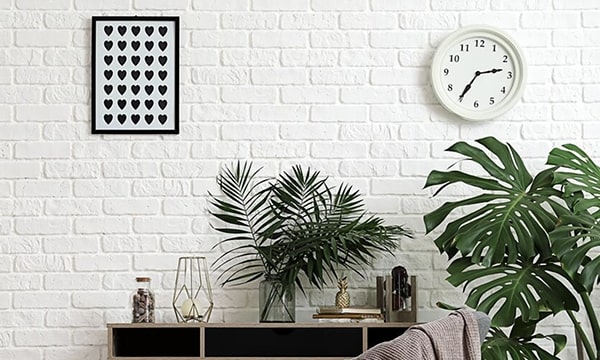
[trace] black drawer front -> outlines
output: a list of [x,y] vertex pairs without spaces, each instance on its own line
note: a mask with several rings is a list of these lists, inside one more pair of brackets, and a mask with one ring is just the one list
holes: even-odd
[[362,328],[252,328],[205,328],[205,356],[210,357],[353,357],[359,355],[362,351]]
[[113,356],[128,357],[200,357],[200,328],[158,328],[113,328]]

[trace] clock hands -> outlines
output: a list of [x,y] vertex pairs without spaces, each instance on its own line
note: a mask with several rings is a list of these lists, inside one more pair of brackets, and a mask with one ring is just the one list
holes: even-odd
[[495,68],[490,70],[484,71],[476,71],[474,76],[470,82],[466,85],[459,97],[459,102],[463,102],[462,101],[466,93],[470,90],[472,85],[476,78],[483,74],[494,73],[502,71],[502,69],[497,69]]

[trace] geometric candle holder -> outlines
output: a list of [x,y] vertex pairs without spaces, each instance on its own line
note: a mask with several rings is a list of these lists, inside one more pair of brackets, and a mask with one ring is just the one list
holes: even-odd
[[178,322],[208,322],[213,308],[213,301],[212,292],[209,279],[208,268],[205,257],[181,257],[178,261],[176,280],[172,303],[176,316]]

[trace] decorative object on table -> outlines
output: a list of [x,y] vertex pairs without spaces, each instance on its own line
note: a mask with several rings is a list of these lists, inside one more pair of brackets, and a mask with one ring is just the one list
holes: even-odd
[[520,98],[526,83],[526,65],[522,52],[516,42],[509,35],[498,29],[481,25],[474,25],[461,28],[448,36],[437,48],[431,66],[431,78],[433,90],[441,105],[449,111],[467,120],[485,120],[492,119],[504,113],[512,108]]
[[[228,236],[216,245],[227,244],[225,252],[214,262],[215,270],[222,270],[222,284],[240,285],[265,277],[281,281],[281,291],[259,297],[269,299],[294,293],[296,284],[304,294],[299,275],[304,274],[310,284],[320,289],[331,280],[337,278],[337,265],[349,269],[361,275],[362,265],[369,265],[377,251],[390,252],[397,248],[399,238],[411,235],[403,226],[385,225],[380,217],[367,215],[359,192],[346,183],[333,188],[319,172],[296,165],[289,171],[282,173],[275,179],[258,177],[260,170],[255,170],[251,163],[240,162],[223,168],[217,178],[217,183],[224,196],[210,194],[211,214],[222,223],[213,225],[216,230]],[[294,321],[295,315],[290,309],[273,309],[284,304],[280,301],[266,301],[259,310],[261,322]],[[276,320],[269,314],[273,312],[290,315]]]
[[316,313],[312,317],[321,321],[322,322],[384,322],[383,314],[380,308],[370,307],[351,307],[323,306],[318,308]]
[[[425,187],[439,186],[441,190],[454,183],[462,183],[482,191],[468,198],[446,203],[423,217],[428,234],[441,225],[456,209],[458,213],[435,240],[436,246],[452,260],[447,269],[450,274],[448,281],[456,287],[471,288],[465,305],[490,314],[492,318],[492,329],[483,346],[483,358],[504,358],[514,353],[532,359],[553,359],[566,346],[567,337],[561,334],[546,335],[537,333],[536,328],[544,319],[564,312],[572,322],[589,359],[597,359],[600,353],[600,324],[597,311],[592,305],[591,294],[599,280],[600,255],[600,222],[599,201],[600,167],[579,147],[569,144],[552,149],[547,160],[549,167],[532,176],[514,148],[491,137],[476,140],[476,146],[460,141],[447,150],[464,156],[470,163],[468,169],[474,169],[474,175],[460,171],[431,171]],[[554,342],[554,352],[543,349],[533,342],[543,338]],[[591,331],[586,332],[577,316],[587,316]]]
[[179,134],[179,17],[95,16],[92,19],[92,134]]
[[147,277],[136,277],[136,289],[132,296],[132,323],[154,323],[155,321],[154,311],[155,301],[154,293],[151,289],[151,278]]
[[176,318],[178,322],[208,322],[213,308],[213,299],[208,270],[208,266],[205,257],[181,257],[178,261],[176,280],[172,303]]
[[409,282],[409,277],[406,269],[402,266],[397,266],[392,269],[392,281],[393,285],[392,290],[393,297],[392,298],[392,310],[406,310],[407,306],[406,301],[410,296],[411,292],[411,285]]
[[286,291],[281,278],[275,275],[266,274],[263,280],[259,284],[259,298],[260,320],[262,322],[295,322],[295,291]]
[[335,306],[341,308],[346,308],[350,306],[350,296],[348,292],[347,291],[348,286],[347,277],[344,277],[339,280],[337,285],[339,290],[336,294],[335,299]]
[[[413,275],[409,277],[410,281],[402,291],[398,292],[396,286],[397,282],[394,281],[394,276],[392,274],[383,276],[377,276],[376,281],[376,287],[377,307],[381,309],[386,322],[417,322],[417,277]],[[400,306],[396,308],[396,304],[400,305],[400,300],[404,303],[404,307]],[[396,299],[396,295],[400,295],[400,299]],[[410,297],[410,307],[408,300]]]

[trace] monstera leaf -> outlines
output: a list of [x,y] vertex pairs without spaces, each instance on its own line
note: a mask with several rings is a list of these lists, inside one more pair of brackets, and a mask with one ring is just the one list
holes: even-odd
[[[600,282],[600,238],[600,168],[592,161],[588,155],[575,145],[568,144],[552,151],[548,159],[549,164],[559,166],[565,170],[555,173],[555,183],[563,185],[565,189],[565,195],[574,198],[571,205],[576,215],[562,216],[560,224],[551,234],[552,247],[568,273],[573,277],[577,277],[587,292],[593,292],[594,284]],[[591,254],[595,254],[594,258]]]
[[456,259],[448,268],[450,275],[448,280],[453,286],[467,285],[473,282],[477,282],[469,294],[465,304],[489,314],[493,308],[495,312],[492,318],[492,326],[509,326],[513,324],[519,312],[524,322],[539,320],[542,313],[549,309],[555,314],[563,310],[579,310],[579,304],[568,288],[560,280],[565,278],[564,272],[560,267],[553,264],[537,264],[518,261],[512,264],[500,264],[485,268],[474,265],[469,257]]
[[[556,355],[566,346],[566,337],[563,335],[550,335],[532,334],[525,336],[519,336],[511,332],[511,336],[507,336],[500,328],[492,327],[489,334],[482,346],[482,359],[491,360],[521,359],[536,360],[560,360]],[[554,353],[549,353],[532,340],[542,340],[542,339],[554,342]]]
[[[488,266],[505,262],[514,263],[517,259],[517,253],[527,260],[536,257],[547,258],[551,256],[551,251],[548,234],[554,227],[562,207],[550,197],[561,193],[551,188],[552,178],[552,169],[542,172],[534,178],[529,174],[521,158],[511,146],[501,143],[493,137],[476,140],[494,155],[494,160],[482,150],[463,142],[452,145],[448,150],[466,156],[466,160],[476,163],[488,174],[485,178],[458,171],[432,171],[427,179],[426,187],[442,185],[435,195],[450,184],[461,183],[483,190],[483,193],[464,200],[446,203],[424,217],[427,233],[434,231],[453,211],[466,206],[481,205],[480,208],[448,224],[445,230],[435,241],[439,249],[452,257],[459,251],[464,256],[470,256],[474,262]],[[546,206],[554,210],[548,212]]]

